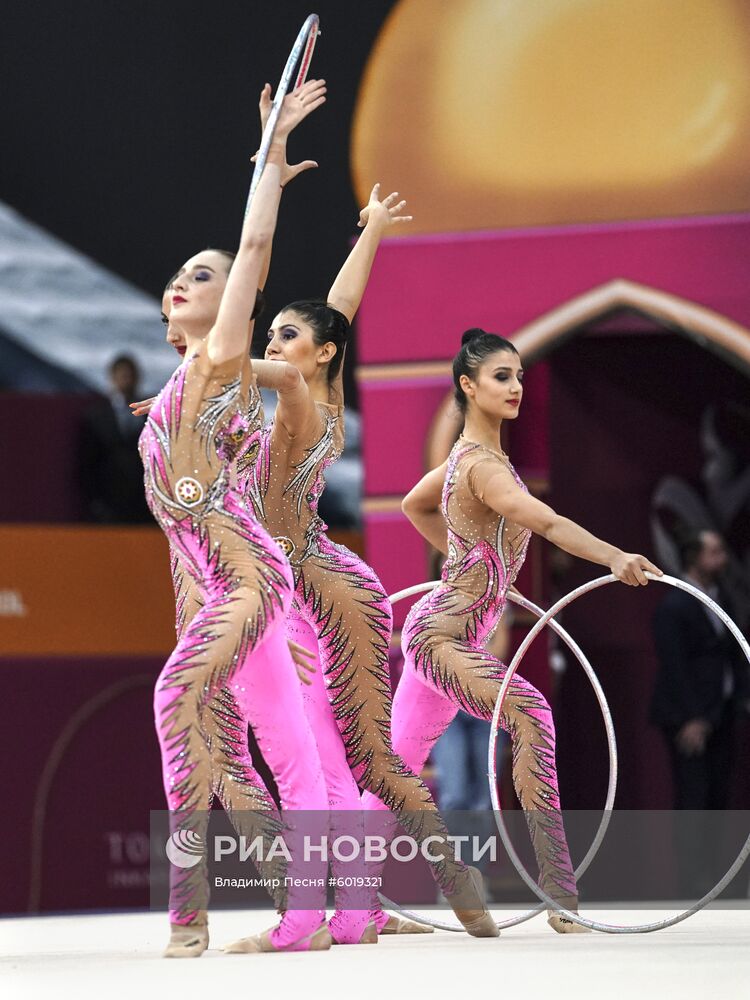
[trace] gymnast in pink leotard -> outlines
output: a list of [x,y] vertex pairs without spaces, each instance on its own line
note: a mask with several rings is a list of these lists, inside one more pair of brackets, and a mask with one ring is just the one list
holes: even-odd
[[[480,330],[469,330],[453,365],[457,404],[465,416],[464,430],[445,463],[425,477],[404,500],[403,510],[430,543],[448,556],[439,585],[413,606],[401,631],[405,665],[394,699],[393,726],[394,750],[416,771],[424,766],[431,748],[460,709],[479,718],[490,720],[507,667],[486,650],[487,641],[502,615],[509,591],[522,565],[532,530],[573,554],[608,567],[623,582],[634,585],[647,583],[644,571],[661,572],[640,554],[629,554],[602,541],[531,496],[500,446],[501,421],[517,418],[522,396],[523,371],[519,357],[511,342]],[[563,907],[577,909],[577,890],[562,821],[555,758],[555,731],[550,708],[542,694],[517,673],[513,678],[501,713],[501,723],[512,739],[514,787],[526,817],[540,870],[540,885]],[[551,911],[548,922],[561,934],[585,929]],[[378,800],[365,795],[370,806],[380,808]]]
[[[286,810],[324,810],[328,802],[316,745],[304,713],[299,686],[283,635],[283,621],[290,602],[293,580],[283,553],[253,515],[237,486],[236,461],[244,457],[259,412],[258,394],[249,359],[250,317],[263,264],[275,226],[287,134],[326,98],[323,82],[310,81],[285,100],[265,171],[243,229],[239,251],[230,270],[223,253],[208,250],[188,260],[171,281],[171,310],[179,315],[187,349],[185,360],[153,403],[141,440],[147,497],[153,513],[200,594],[201,606],[184,629],[158,680],[154,700],[165,787],[173,830],[205,835],[212,788],[211,757],[201,720],[208,700],[223,691],[230,694],[262,743]],[[206,912],[208,891],[205,860],[194,868],[170,868],[170,918],[173,933],[166,954],[171,957],[199,956],[208,944]],[[309,950],[331,946],[323,909],[298,909],[291,895],[280,926],[254,938],[252,950]],[[244,774],[248,786],[261,790],[252,800],[262,808],[271,801],[256,774]]]
[[[286,632],[308,648],[317,647],[322,669],[306,692],[306,705],[320,749],[332,811],[358,813],[361,803],[357,782],[376,791],[422,839],[433,833],[446,834],[426,786],[394,756],[389,744],[390,692],[387,659],[392,619],[386,594],[372,570],[352,552],[330,542],[316,510],[325,467],[338,456],[343,445],[343,400],[340,363],[350,320],[359,305],[381,235],[402,208],[394,194],[381,203],[377,186],[360,220],[366,229],[330,291],[329,303],[298,302],[282,311],[274,324],[265,362],[253,362],[260,383],[278,388],[280,403],[274,422],[265,429],[254,471],[249,468],[244,490],[258,517],[272,532],[292,562],[296,586],[294,608]],[[483,906],[473,873],[448,856],[434,868],[439,881],[471,934],[497,933]],[[418,932],[422,926],[392,918],[380,910],[361,910],[342,893],[337,895],[337,911],[330,924],[336,942],[344,943],[373,940],[370,930],[389,933]],[[221,749],[226,740],[211,739],[215,776],[226,770],[227,760]],[[187,578],[177,603],[195,609],[195,595]],[[223,715],[209,708],[204,724],[209,735]],[[242,750],[240,737],[232,749]],[[232,947],[241,952],[243,940]]]
[[[403,207],[395,194],[381,201],[377,185],[361,218],[365,230],[330,291],[328,302],[300,301],[285,307],[272,323],[265,361],[286,364],[286,380],[278,387],[279,402],[273,421],[264,430],[256,467],[257,480],[248,487],[258,514],[289,557],[295,577],[295,598],[289,626],[306,646],[314,635],[324,684],[310,688],[307,701],[321,753],[332,808],[357,814],[362,804],[358,785],[368,789],[390,808],[420,843],[432,834],[445,837],[446,831],[426,786],[394,753],[390,743],[391,696],[387,657],[393,619],[386,593],[372,569],[351,551],[330,541],[317,511],[325,468],[340,455],[343,445],[343,396],[341,366],[350,321],[359,305],[381,235]],[[496,933],[477,891],[474,875],[447,850],[433,867],[437,881],[472,934]],[[380,930],[390,921],[387,914],[349,907],[341,894],[330,925],[334,940],[343,943],[370,940],[364,933],[371,919]],[[264,366],[257,365],[261,380]]]

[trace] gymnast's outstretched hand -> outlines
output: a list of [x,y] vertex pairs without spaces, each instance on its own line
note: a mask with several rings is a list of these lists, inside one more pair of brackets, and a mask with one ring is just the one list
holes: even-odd
[[[325,102],[325,80],[310,80],[285,97],[274,135],[274,141],[278,138],[285,140],[289,132],[308,114]],[[319,167],[315,160],[307,160],[293,165],[285,163],[281,170],[281,186],[283,187],[302,172]],[[266,83],[260,95],[259,106],[262,130],[264,131],[272,108],[271,85]],[[257,153],[250,160],[254,163],[257,159]]]
[[[367,205],[361,210],[358,225],[363,231],[336,277],[327,297],[328,303],[340,311],[351,324],[361,302],[380,241],[390,226],[410,221],[413,217],[399,214],[406,204],[405,200],[397,201],[399,193],[395,192],[380,200],[380,183],[375,183]],[[339,399],[343,399],[343,390],[338,377],[335,393]]]
[[384,230],[390,226],[414,220],[412,215],[400,215],[406,204],[405,198],[397,202],[398,192],[391,193],[384,199],[380,200],[380,184],[376,183],[372,189],[368,203],[361,211],[357,225],[361,228],[374,226]]

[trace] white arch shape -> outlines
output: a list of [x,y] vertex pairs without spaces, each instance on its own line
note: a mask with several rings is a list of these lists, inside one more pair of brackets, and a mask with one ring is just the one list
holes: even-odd
[[750,330],[720,313],[679,296],[626,279],[617,278],[574,297],[515,331],[510,338],[526,362],[542,359],[584,325],[622,309],[628,309],[643,315],[664,327],[692,339],[701,346],[716,353],[729,363],[750,374]]

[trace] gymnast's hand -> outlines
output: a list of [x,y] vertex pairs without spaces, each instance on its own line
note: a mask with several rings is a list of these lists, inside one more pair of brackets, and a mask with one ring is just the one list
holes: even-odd
[[[324,81],[311,80],[285,97],[274,134],[274,142],[285,143],[287,136],[293,128],[326,100],[325,96],[326,90]],[[285,161],[281,168],[281,177],[280,182],[282,187],[302,172],[319,166],[316,161],[308,160],[291,166]],[[259,103],[262,130],[264,131],[272,109],[271,86],[267,83],[262,90]],[[251,158],[251,162],[256,162],[258,153]]]
[[392,225],[412,221],[414,216],[400,214],[407,203],[404,199],[397,202],[399,192],[393,192],[381,201],[380,196],[380,184],[376,183],[371,192],[368,204],[361,211],[357,225],[360,229],[369,226],[384,230]]
[[287,640],[288,646],[292,659],[295,664],[299,680],[304,684],[308,686],[312,685],[312,681],[304,672],[315,673],[316,667],[314,662],[309,662],[309,660],[315,660],[316,654],[305,647],[291,640]]
[[657,566],[641,555],[619,551],[610,564],[611,572],[618,580],[632,586],[647,585],[648,580],[644,573],[648,571],[656,576],[663,576],[663,572]]
[[145,416],[149,414],[156,397],[152,397],[145,400],[131,403],[129,405],[133,416]]

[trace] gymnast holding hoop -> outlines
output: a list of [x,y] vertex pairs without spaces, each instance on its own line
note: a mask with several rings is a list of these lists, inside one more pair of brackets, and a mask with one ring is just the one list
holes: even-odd
[[[324,810],[328,799],[315,741],[305,717],[297,678],[284,640],[283,623],[292,595],[292,575],[283,553],[249,511],[237,487],[235,464],[252,436],[258,392],[248,356],[257,286],[276,224],[288,134],[326,99],[323,81],[309,81],[283,101],[262,179],[244,223],[238,254],[232,263],[222,251],[203,251],[187,261],[170,281],[172,312],[178,312],[186,340],[185,359],[153,403],[140,442],[148,504],[185,570],[191,575],[201,595],[201,608],[185,627],[155,686],[154,707],[166,795],[173,832],[205,838],[212,788],[211,759],[200,718],[209,700],[224,689],[232,689],[263,746],[286,810]],[[204,858],[196,868],[170,867],[170,918],[172,934],[166,957],[198,957],[207,947],[208,880]],[[291,898],[280,925],[254,941],[255,950],[316,950],[331,947],[322,897],[318,908],[296,908]]]
[[[530,495],[500,445],[501,422],[518,417],[523,391],[523,369],[514,344],[494,334],[468,329],[453,363],[456,403],[465,416],[464,430],[446,462],[425,476],[403,500],[403,511],[429,543],[447,555],[440,584],[413,606],[401,631],[405,665],[394,699],[392,727],[395,752],[417,773],[424,767],[432,746],[459,710],[490,721],[507,667],[483,648],[506,607],[507,593],[519,573],[533,531],[574,555],[608,567],[617,579],[632,586],[647,584],[646,570],[660,577],[662,571],[640,554],[629,554],[601,540]],[[513,784],[526,817],[540,872],[540,885],[557,904],[577,913],[577,888],[561,815],[555,758],[555,732],[549,704],[533,686],[515,674],[499,720],[513,742]],[[547,920],[558,933],[578,932],[586,929],[551,909]],[[364,797],[370,809],[383,806],[367,792]]]

